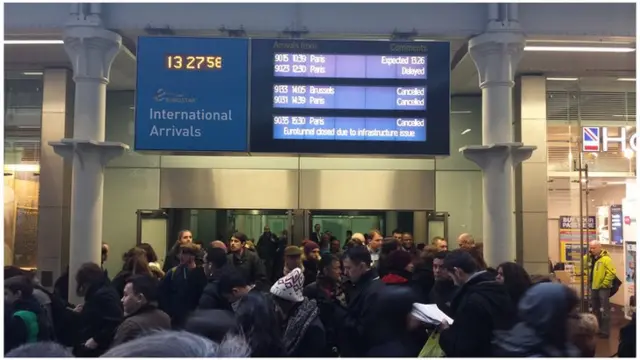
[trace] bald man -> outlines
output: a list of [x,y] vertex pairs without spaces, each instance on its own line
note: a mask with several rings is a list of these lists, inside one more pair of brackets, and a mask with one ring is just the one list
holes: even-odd
[[216,241],[211,242],[211,244],[210,244],[212,248],[219,248],[225,250],[225,252],[228,252],[227,247],[225,243],[219,240],[214,240]]
[[459,236],[457,240],[459,248],[463,248],[473,246],[475,243],[474,239],[472,235],[468,233],[464,233]]
[[607,250],[602,249],[601,245],[598,241],[594,240],[589,243],[589,254],[584,256],[584,261],[589,278],[589,284],[591,284],[591,299],[593,311],[597,318],[600,325],[600,331],[599,336],[603,338],[609,338],[610,330],[610,297],[612,288],[617,277],[615,266]]

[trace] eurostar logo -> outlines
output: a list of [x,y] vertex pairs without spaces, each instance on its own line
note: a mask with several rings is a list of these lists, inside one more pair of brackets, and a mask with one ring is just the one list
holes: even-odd
[[174,93],[165,91],[162,87],[156,91],[156,93],[153,98],[155,102],[176,103],[195,103],[197,100],[197,98],[188,96],[184,94],[180,93]]

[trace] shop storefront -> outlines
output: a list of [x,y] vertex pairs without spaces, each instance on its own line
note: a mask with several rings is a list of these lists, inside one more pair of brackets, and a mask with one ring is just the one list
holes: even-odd
[[[627,276],[631,272],[627,258],[635,256],[635,210],[636,152],[637,146],[635,122],[636,112],[635,82],[630,79],[606,78],[594,78],[571,81],[547,81],[548,191],[548,224],[549,256],[553,263],[561,262],[576,270],[580,269],[580,254],[587,251],[589,241],[598,240],[612,257],[619,278],[625,283],[625,291],[618,292],[612,299],[612,304],[629,307],[629,297],[634,291],[635,276]],[[579,275],[571,279],[579,290]]]
[[20,71],[18,72],[5,72],[4,161],[4,264],[30,268],[36,267],[37,249],[37,231],[38,215],[40,142],[43,101],[42,93],[43,85],[42,72],[34,72]]

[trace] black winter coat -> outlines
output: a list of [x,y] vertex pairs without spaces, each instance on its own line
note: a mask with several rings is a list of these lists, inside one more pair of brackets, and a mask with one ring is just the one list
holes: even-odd
[[270,285],[268,282],[264,265],[258,255],[254,251],[243,250],[241,255],[230,253],[228,256],[228,263],[231,264],[241,271],[246,277],[250,284],[254,284],[260,291],[269,291]]
[[[88,289],[84,299],[85,301],[82,310],[77,314],[76,323],[77,325],[76,340],[74,348],[74,355],[78,357],[97,357],[103,354],[110,346],[117,329],[124,317],[121,299],[114,288],[110,285],[105,276],[105,282],[101,284],[95,284]],[[92,337],[99,346],[95,349],[89,349],[84,346],[85,342]]]
[[364,357],[375,344],[372,341],[377,322],[377,316],[375,310],[380,292],[385,286],[379,278],[376,271],[373,269],[363,275],[348,293],[349,301],[347,308],[347,314],[343,322],[342,328],[340,332],[341,346],[341,355],[344,357]]
[[342,321],[345,317],[347,313],[346,308],[342,305],[338,299],[332,297],[329,291],[324,290],[324,287],[330,287],[322,276],[319,276],[317,281],[308,285],[304,288],[303,295],[311,300],[315,300],[319,309],[319,316],[325,330],[326,344],[326,353],[318,356],[323,357],[336,357],[341,353],[340,348],[339,329]]
[[506,330],[511,328],[515,317],[515,310],[511,308],[511,302],[504,285],[497,282],[492,274],[483,271],[472,276],[456,293],[451,303],[454,323],[446,330],[441,333],[439,343],[447,357],[491,357],[492,351],[491,341],[495,330]]
[[223,297],[219,290],[218,285],[219,281],[218,276],[214,275],[205,286],[201,296],[200,296],[197,308],[200,310],[215,310],[213,309],[222,310],[233,311],[231,304]]

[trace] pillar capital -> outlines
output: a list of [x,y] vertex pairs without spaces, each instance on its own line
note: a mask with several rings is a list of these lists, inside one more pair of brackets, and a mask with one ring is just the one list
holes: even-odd
[[96,81],[107,84],[109,80],[110,69],[115,58],[121,48],[122,42],[121,36],[114,32],[105,29],[99,26],[81,23],[82,24],[72,24],[66,26],[63,37],[64,41],[64,46],[73,66],[75,81]]
[[469,53],[477,68],[479,75],[480,88],[485,88],[492,85],[505,86],[513,87],[514,83],[514,78],[517,66],[523,54],[525,45],[525,37],[523,32],[517,29],[495,30],[488,31],[469,40]]
[[118,142],[101,142],[89,140],[65,139],[55,142],[49,142],[49,145],[53,147],[55,153],[64,158],[70,160],[77,160],[77,164],[79,164],[81,168],[85,168],[89,164],[94,165],[98,165],[103,168],[113,159],[120,156],[129,149],[128,145]]
[[[506,165],[512,166],[516,166],[531,157],[532,153],[538,147],[534,146],[527,146],[520,142],[514,142],[512,143],[502,143],[486,145],[480,145],[466,146],[459,149],[463,156],[478,165],[484,171],[493,171],[497,168],[501,168]],[[505,164],[508,160],[509,164]]]

